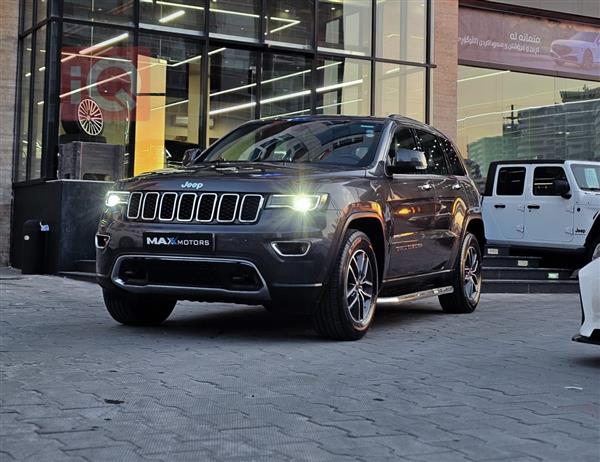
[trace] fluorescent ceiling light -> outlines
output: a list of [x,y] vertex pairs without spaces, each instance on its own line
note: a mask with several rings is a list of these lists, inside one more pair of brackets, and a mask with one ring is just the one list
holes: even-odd
[[278,27],[268,32],[272,34],[278,32],[287,28],[292,27],[296,25],[302,23],[300,22],[302,21],[283,18],[273,17],[268,18],[275,21],[285,22],[289,23],[279,27]]
[[477,76],[470,77],[457,80],[458,83],[473,80],[499,75],[511,72],[509,70],[505,70],[505,71],[494,72]]
[[518,112],[526,110],[538,109],[557,106],[564,106],[573,104],[586,103],[591,102],[600,101],[600,98],[596,98],[594,99],[583,100],[575,101],[569,101],[561,103],[557,103],[546,105],[537,106],[533,106],[515,109],[509,109],[505,110],[467,116],[463,118],[457,119],[457,122],[462,122],[470,119],[492,115],[499,115],[509,113]]
[[275,102],[294,98],[302,96],[308,95],[312,92],[309,90],[306,90],[298,92],[277,96],[261,100],[261,104],[266,104]]
[[316,109],[322,109],[331,107],[340,106],[357,102],[361,102],[364,100],[361,98],[352,100],[347,101],[343,101],[339,103],[330,104],[317,107]]
[[349,55],[360,56],[365,56],[365,53],[363,52],[347,50],[335,49],[337,48],[318,47],[318,51],[332,53],[341,53]]
[[[155,2],[159,5],[170,6],[174,7],[187,9],[204,10],[204,8],[200,6],[183,4],[179,3],[172,2],[159,0]],[[152,0],[141,0],[148,3],[152,3]]]
[[159,22],[162,24],[169,22],[182,16],[186,14],[184,10],[178,10],[170,14],[159,19]]
[[191,62],[202,59],[202,55],[197,55],[174,64],[168,64],[169,67],[175,67]]
[[125,33],[121,34],[89,47],[82,50],[78,53],[85,55],[106,47],[115,43],[117,43],[129,37],[129,33]]
[[350,86],[358,85],[363,83],[363,79],[360,79],[352,81],[339,83],[340,84],[335,84],[318,88],[315,90],[319,93],[330,91]]
[[315,69],[319,70],[324,69],[329,67],[336,66],[342,64],[342,62],[340,61],[336,61],[338,62],[335,62],[320,66]]
[[209,111],[209,115],[215,115],[224,113],[228,112],[232,112],[238,110],[250,108],[256,106],[256,102],[248,102],[250,103],[238,104],[240,105],[231,106],[219,109]]
[[159,107],[153,108],[150,110],[152,111],[164,109],[171,107],[176,106],[187,103],[189,102],[189,98],[185,100],[179,101],[167,104]]
[[211,12],[227,14],[246,17],[259,18],[259,15],[235,11],[225,10],[218,9],[210,7],[209,11]]
[[208,55],[213,55],[224,51],[228,48],[224,47],[221,47],[223,48],[220,48],[213,50],[208,53]]

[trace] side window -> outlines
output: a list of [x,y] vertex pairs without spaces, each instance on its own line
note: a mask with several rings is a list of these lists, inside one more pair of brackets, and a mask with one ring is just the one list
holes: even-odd
[[434,135],[428,132],[418,130],[417,132],[420,145],[425,154],[428,163],[427,174],[442,175],[448,175],[448,169],[443,148],[438,138]]
[[525,167],[504,167],[499,169],[496,190],[496,195],[501,196],[518,196],[522,195],[524,191],[524,187],[526,171]]
[[393,159],[395,152],[399,149],[403,149],[416,150],[418,149],[413,135],[412,130],[406,127],[398,127],[395,132],[390,149],[390,155]]
[[541,167],[536,167],[534,171],[533,188],[533,195],[538,196],[559,196],[560,194],[555,191],[553,186],[554,180],[567,180],[565,173],[563,168],[558,166],[543,166]]
[[450,174],[458,176],[467,176],[463,165],[460,159],[460,155],[455,149],[452,143],[447,139],[443,138],[439,138],[446,153],[450,170]]

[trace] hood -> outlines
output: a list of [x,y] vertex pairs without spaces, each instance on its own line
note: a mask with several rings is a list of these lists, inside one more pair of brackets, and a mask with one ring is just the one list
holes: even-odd
[[588,42],[582,41],[581,40],[569,39],[558,39],[560,40],[556,40],[551,43],[551,47],[555,46],[555,45],[571,47],[578,47],[588,45],[592,45]]
[[165,169],[142,174],[130,179],[119,181],[120,189],[132,191],[139,190],[228,192],[276,192],[298,188],[310,184],[316,186],[320,184],[329,184],[333,182],[345,182],[353,178],[363,178],[367,172],[363,169],[350,169],[346,170],[342,167],[319,164],[299,163],[276,163],[219,162],[215,163],[200,164],[195,166]]

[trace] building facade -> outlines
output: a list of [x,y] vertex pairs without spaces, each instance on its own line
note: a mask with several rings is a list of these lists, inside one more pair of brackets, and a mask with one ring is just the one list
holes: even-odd
[[[114,180],[181,163],[186,149],[206,146],[246,120],[311,114],[380,115],[399,113],[434,125],[456,140],[476,175],[484,176],[491,159],[558,157],[600,159],[598,133],[600,106],[600,6],[593,0],[562,1],[404,0],[186,0],[22,0],[19,7],[15,1],[2,0],[2,157],[0,203],[0,230],[3,236],[0,263],[20,264],[21,229],[25,219],[38,219],[50,224],[50,271],[73,269],[74,262],[94,257],[90,235],[102,204],[94,204]],[[568,48],[575,57],[551,54]]]

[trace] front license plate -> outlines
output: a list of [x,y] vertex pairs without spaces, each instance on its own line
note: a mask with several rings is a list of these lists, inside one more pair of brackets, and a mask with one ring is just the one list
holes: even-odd
[[143,242],[144,248],[149,249],[176,251],[195,252],[204,253],[213,252],[215,247],[215,239],[214,234],[204,233],[143,233]]

